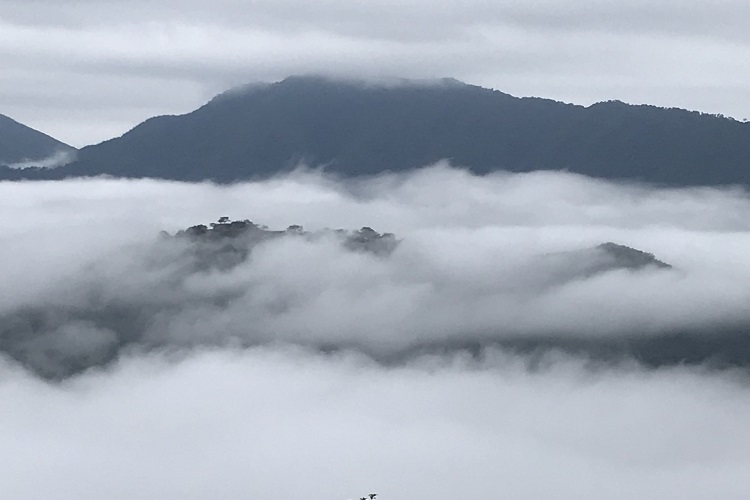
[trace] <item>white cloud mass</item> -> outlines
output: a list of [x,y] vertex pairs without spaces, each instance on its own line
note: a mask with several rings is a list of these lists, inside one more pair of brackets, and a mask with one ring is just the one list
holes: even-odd
[[[384,500],[479,498],[655,498],[674,499],[743,498],[750,487],[750,423],[746,365],[720,369],[710,363],[653,367],[629,356],[596,361],[589,352],[508,350],[505,341],[543,339],[621,342],[623,338],[654,339],[684,331],[709,344],[727,327],[746,343],[750,273],[750,197],[743,189],[668,189],[611,183],[564,173],[494,174],[482,177],[441,164],[410,173],[344,181],[305,169],[267,181],[224,186],[145,180],[81,179],[57,182],[0,182],[0,212],[16,216],[0,218],[0,347],[6,354],[0,362],[0,498],[85,498],[204,499],[208,498],[347,499],[374,491]],[[190,241],[158,236],[226,215],[278,228],[300,223],[309,231],[367,226],[394,233],[401,241],[390,256],[347,250],[335,236],[282,237],[256,244],[248,259],[226,268],[197,267]],[[653,253],[673,268],[590,270],[604,256],[593,247],[608,240]],[[69,362],[81,374],[58,371]]]
[[61,387],[46,385],[6,370],[0,394],[13,408],[0,413],[0,462],[5,480],[0,486],[4,499],[54,497],[62,500],[82,498],[143,499],[274,498],[348,499],[373,491],[390,500],[430,498],[442,500],[471,497],[578,499],[582,497],[691,499],[742,498],[750,485],[750,426],[746,418],[750,405],[746,384],[724,376],[706,375],[681,369],[651,373],[623,370],[592,374],[564,361],[541,373],[530,373],[502,355],[478,366],[456,360],[383,370],[353,356],[324,360],[307,353],[256,350],[243,353],[207,352],[173,365],[157,358],[128,360],[109,374],[91,374]]

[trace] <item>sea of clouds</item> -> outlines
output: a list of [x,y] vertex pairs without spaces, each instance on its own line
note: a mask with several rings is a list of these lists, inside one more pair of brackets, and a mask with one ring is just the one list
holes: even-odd
[[[750,195],[740,188],[669,189],[601,181],[560,172],[476,176],[443,163],[411,173],[345,181],[305,169],[267,181],[223,186],[147,180],[86,179],[57,182],[0,183],[0,385],[0,497],[5,498],[213,498],[346,499],[377,491],[383,500],[478,498],[742,498],[750,486],[750,425],[746,418],[750,395],[743,361],[719,368],[709,360],[730,330],[732,346],[742,351],[750,318]],[[255,246],[247,260],[227,269],[195,269],[189,240],[159,236],[220,218],[247,219],[279,230],[296,223],[310,231],[367,226],[396,234],[401,243],[387,256],[349,250],[336,237],[272,239]],[[612,344],[657,339],[682,333],[707,349],[704,362],[649,364],[630,354],[602,361],[587,350],[570,352],[565,343]],[[649,252],[674,267],[578,273],[600,256],[593,248],[608,240]],[[514,343],[543,341],[560,348],[528,351],[508,348]]]

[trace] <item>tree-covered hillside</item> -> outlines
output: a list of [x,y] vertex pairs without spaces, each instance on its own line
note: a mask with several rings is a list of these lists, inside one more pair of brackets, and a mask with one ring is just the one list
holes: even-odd
[[237,89],[224,93],[188,115],[153,117],[119,138],[82,149],[77,162],[54,171],[15,173],[15,177],[59,177],[104,174],[128,177],[152,177],[183,180],[209,179],[224,182],[268,176],[303,163],[350,176],[409,169],[444,159],[482,174],[493,170],[526,171],[542,169],[563,169],[596,177],[632,179],[677,186],[731,184],[750,184],[750,124],[685,110],[629,105],[614,101],[585,107],[537,98],[518,98],[496,91],[451,80],[393,85],[374,85],[312,77],[292,77],[278,83]]

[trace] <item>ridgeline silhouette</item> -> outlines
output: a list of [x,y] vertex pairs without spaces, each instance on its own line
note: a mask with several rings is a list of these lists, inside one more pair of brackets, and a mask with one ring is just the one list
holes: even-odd
[[275,84],[247,86],[221,94],[199,109],[185,115],[153,117],[118,138],[81,149],[76,162],[56,169],[0,170],[0,179],[53,179],[104,174],[125,177],[149,177],[189,181],[210,180],[222,182],[264,178],[303,164],[322,167],[344,176],[370,175],[385,171],[403,171],[445,159],[481,174],[499,170],[522,172],[544,169],[566,170],[600,178],[634,180],[673,186],[750,184],[750,125],[718,115],[610,101],[586,107],[537,98],[518,98],[496,91],[447,79],[428,83],[408,82],[398,85],[375,85],[313,77],[291,77]]
[[1,173],[11,171],[9,165],[41,163],[45,160],[56,155],[68,153],[72,155],[75,149],[49,136],[20,123],[4,115],[0,115],[0,179],[4,178]]

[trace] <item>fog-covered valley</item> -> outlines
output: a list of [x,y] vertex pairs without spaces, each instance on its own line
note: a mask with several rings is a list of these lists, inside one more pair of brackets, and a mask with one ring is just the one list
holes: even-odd
[[0,412],[0,466],[9,474],[0,491],[9,498],[208,498],[351,498],[375,490],[384,499],[485,497],[532,498],[739,498],[748,485],[750,427],[742,417],[750,403],[746,371],[750,363],[750,259],[750,196],[740,188],[669,189],[604,181],[558,172],[476,176],[443,163],[408,173],[344,180],[304,169],[265,181],[222,186],[149,180],[82,179],[48,182],[0,182],[0,212],[16,216],[0,219],[0,393],[5,411]]

